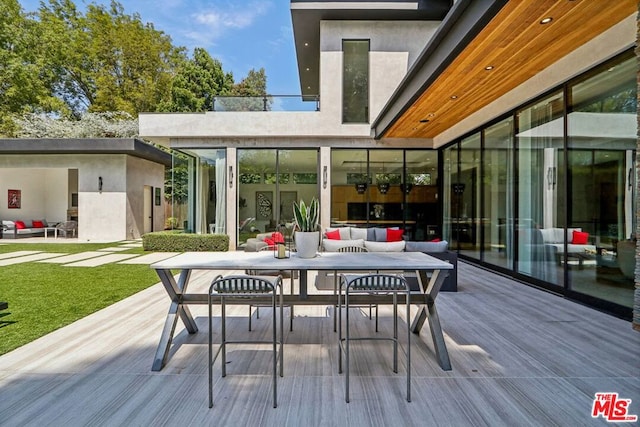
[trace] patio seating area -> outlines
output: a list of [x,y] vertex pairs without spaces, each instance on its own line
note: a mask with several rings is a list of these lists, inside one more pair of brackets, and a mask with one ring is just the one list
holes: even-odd
[[[412,403],[405,401],[406,380],[404,361],[400,358],[398,375],[392,372],[393,348],[387,343],[353,344],[350,404],[344,401],[344,377],[338,373],[337,335],[333,330],[333,306],[296,306],[295,329],[285,332],[284,376],[278,379],[278,408],[272,408],[269,346],[228,348],[227,378],[221,378],[219,363],[214,366],[214,407],[209,410],[207,398],[207,305],[190,307],[200,331],[190,336],[179,322],[166,367],[154,373],[151,366],[167,312],[168,296],[160,283],[129,298],[0,357],[0,414],[7,425],[355,425],[506,425],[609,425],[604,419],[590,417],[594,396],[596,392],[616,392],[623,399],[631,399],[630,414],[640,414],[640,337],[630,323],[462,262],[458,264],[458,293],[440,293],[438,309],[453,370],[443,371],[436,360],[428,328],[413,338],[411,358]],[[228,307],[227,334],[239,338],[270,339],[272,312],[264,307],[248,333],[246,306]],[[360,335],[370,334],[376,326],[368,319],[368,309],[358,308],[350,312],[353,329]],[[207,290],[216,272],[194,272],[189,288]],[[390,306],[380,306],[380,333],[388,334],[393,328]],[[406,337],[400,335],[400,347],[406,346]]]

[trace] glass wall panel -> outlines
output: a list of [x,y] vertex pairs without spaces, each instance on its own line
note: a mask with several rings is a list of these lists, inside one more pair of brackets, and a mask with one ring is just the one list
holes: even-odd
[[226,169],[226,151],[223,149],[205,149],[201,150],[191,150],[188,152],[198,158],[198,164],[196,184],[197,199],[203,201],[198,206],[195,213],[197,227],[196,228],[197,232],[206,233],[226,233],[226,204],[227,192]]
[[506,268],[512,268],[515,251],[514,250],[513,227],[514,222],[513,209],[514,182],[513,161],[513,118],[510,117],[484,130],[483,184],[484,202],[483,216],[486,220],[485,224],[483,261]]
[[438,237],[439,225],[439,216],[437,188],[437,152],[432,150],[367,150],[333,149],[332,154],[332,201],[331,226],[352,225],[362,227],[372,226],[379,227],[398,227],[403,228],[408,239],[421,240]]
[[165,196],[169,200],[170,212],[166,212],[166,228],[171,229],[194,230],[194,222],[193,217],[189,212],[193,212],[194,200],[194,193],[195,159],[184,152],[172,151],[172,167],[166,171],[167,188],[165,190]]
[[417,241],[429,240],[442,237],[440,226],[440,214],[438,202],[438,152],[431,150],[407,150],[405,154],[406,174],[404,184],[400,188],[405,194],[406,201],[405,218],[411,231],[410,238]]
[[473,258],[480,259],[481,239],[482,228],[485,222],[481,214],[481,154],[481,134],[477,133],[461,141],[460,148],[459,171],[456,180],[459,184],[458,197],[455,197],[454,213],[455,217],[454,225],[457,229],[458,241],[461,253]]
[[308,204],[313,197],[318,197],[318,150],[238,149],[238,245],[243,244],[249,238],[261,233],[279,230],[288,235],[291,233],[293,225],[293,201],[303,200]]
[[343,123],[369,123],[369,40],[343,40]]
[[568,119],[568,133],[569,201],[568,206],[569,230],[568,241],[572,242],[568,248],[569,286],[573,291],[593,296],[625,306],[632,307],[634,283],[635,255],[635,188],[634,171],[636,140],[636,71],[637,61],[632,57],[606,66],[599,72],[569,87],[570,100]]
[[443,185],[442,189],[443,193],[443,228],[442,232],[443,240],[449,241],[449,247],[453,250],[458,250],[458,239],[457,214],[461,188],[457,182],[458,176],[458,143],[442,151],[443,153]]
[[562,93],[556,93],[518,112],[517,118],[518,192],[517,230],[518,249],[517,272],[558,285],[563,284],[562,266],[564,253],[564,215],[558,202],[563,196],[561,177],[562,165],[562,153],[564,142],[564,99]]

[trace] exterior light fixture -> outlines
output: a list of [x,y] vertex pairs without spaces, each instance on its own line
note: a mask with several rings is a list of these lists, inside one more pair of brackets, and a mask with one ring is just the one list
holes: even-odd
[[328,181],[328,169],[326,165],[324,166],[323,167],[323,188],[325,188],[326,189]]
[[458,98],[458,96],[457,95],[453,95],[449,98],[453,100],[454,100]]
[[100,175],[98,178],[98,189],[99,193],[102,193],[103,187],[103,179]]
[[487,66],[486,65],[485,70],[489,71],[493,69],[495,67],[492,65],[488,65],[490,66]]
[[233,181],[234,177],[233,172],[233,166],[230,165],[228,171],[229,184],[229,188],[233,188]]
[[420,123],[428,123],[429,121],[429,119],[422,119],[421,118]]
[[551,22],[554,19],[551,17],[547,17],[543,19],[540,22],[540,24],[544,24],[543,25]]

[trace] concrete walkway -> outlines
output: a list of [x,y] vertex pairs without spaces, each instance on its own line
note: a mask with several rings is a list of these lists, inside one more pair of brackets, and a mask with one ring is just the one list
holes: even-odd
[[[100,249],[96,251],[88,251],[74,254],[70,254],[53,252],[31,251],[23,250],[5,253],[0,254],[0,266],[10,265],[28,262],[34,262],[55,263],[70,267],[93,267],[111,263],[132,264],[150,264],[177,255],[177,252],[155,252],[141,255],[133,254],[118,254],[117,252],[124,251],[142,246],[141,241],[128,241],[117,242],[115,246]],[[40,243],[65,242],[69,243],[69,240],[32,238],[34,239],[21,239],[16,242],[22,243]],[[2,242],[0,244],[4,245],[9,243]]]

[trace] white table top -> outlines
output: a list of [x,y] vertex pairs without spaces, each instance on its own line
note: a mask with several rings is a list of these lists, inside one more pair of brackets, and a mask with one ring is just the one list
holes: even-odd
[[311,270],[446,270],[454,268],[450,263],[420,252],[376,252],[354,253],[324,252],[319,254],[314,258],[307,259],[299,258],[296,253],[292,253],[290,258],[282,259],[275,259],[271,251],[252,252],[230,251],[228,252],[187,252],[152,264],[150,268],[159,269],[218,269],[222,270],[248,269]]

